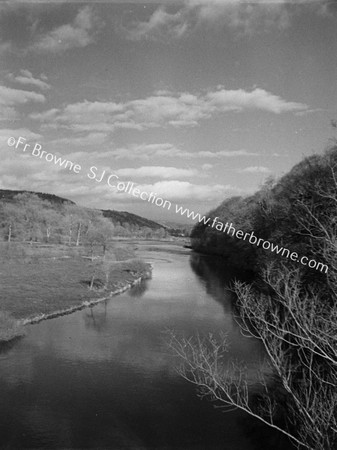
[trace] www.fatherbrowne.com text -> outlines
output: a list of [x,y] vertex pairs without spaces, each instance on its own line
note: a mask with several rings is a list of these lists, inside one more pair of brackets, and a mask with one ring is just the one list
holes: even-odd
[[[235,228],[233,224],[226,222],[225,224],[219,221],[217,217],[213,218],[205,216],[190,210],[180,205],[175,204],[175,213],[197,221],[218,231],[241,240],[247,241],[251,244],[290,259],[315,270],[326,273],[328,272],[328,266],[306,256],[301,256],[296,252],[292,252],[288,249],[256,236],[253,231],[247,232]],[[104,182],[113,190],[119,193],[123,192],[127,194],[153,204],[164,209],[171,210],[172,204],[169,200],[165,200],[156,193],[140,189],[131,181],[124,182],[119,180],[118,174],[110,174],[105,170],[101,171],[95,166],[91,166],[89,170],[86,174],[89,179],[99,183]],[[7,141],[8,146],[18,149],[19,146],[23,152],[31,155],[39,159],[43,159],[50,163],[78,174],[83,172],[81,165],[43,150],[40,143],[30,144],[26,143],[26,138],[20,136],[19,138],[9,137]]]

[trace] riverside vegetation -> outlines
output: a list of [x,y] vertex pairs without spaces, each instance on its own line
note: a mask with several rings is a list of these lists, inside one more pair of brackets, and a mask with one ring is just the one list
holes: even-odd
[[182,359],[181,375],[198,387],[201,395],[209,397],[225,409],[238,408],[287,436],[295,447],[316,450],[330,450],[336,447],[337,425],[337,182],[337,146],[333,145],[322,155],[312,155],[298,164],[287,174],[277,181],[271,179],[255,194],[246,198],[237,197],[226,200],[217,208],[207,215],[212,218],[217,217],[223,222],[229,222],[246,232],[253,230],[256,235],[328,265],[329,269],[327,273],[318,272],[276,254],[263,250],[202,224],[196,225],[191,234],[192,246],[195,250],[223,256],[230,265],[249,270],[254,276],[252,283],[236,281],[233,287],[236,294],[237,319],[244,333],[260,339],[265,347],[270,373],[257,375],[261,381],[260,388],[252,386],[249,371],[238,362],[226,360],[225,354],[230,344],[225,337],[199,337],[195,339],[180,339],[173,332],[171,346]]
[[102,212],[77,207],[76,205],[61,202],[55,205],[32,194],[18,194],[11,202],[0,202],[0,233],[3,239],[0,245],[0,341],[8,341],[25,333],[23,324],[76,310],[94,303],[113,294],[121,292],[141,280],[151,276],[151,266],[135,258],[134,249],[130,246],[113,241],[115,227],[109,219],[103,217]]

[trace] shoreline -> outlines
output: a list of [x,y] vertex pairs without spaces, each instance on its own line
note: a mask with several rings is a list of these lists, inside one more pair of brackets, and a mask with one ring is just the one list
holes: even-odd
[[[33,317],[25,319],[19,319],[18,322],[23,326],[40,323],[42,321],[51,319],[71,314],[71,313],[82,310],[86,308],[91,307],[108,300],[115,296],[123,293],[130,289],[144,280],[148,279],[148,276],[141,276],[131,282],[127,283],[122,287],[110,292],[106,297],[98,298],[99,299],[86,300],[79,304],[62,310],[58,310],[50,313],[43,313]],[[150,269],[152,272],[152,265]]]
[[[108,300],[115,296],[120,295],[145,280],[150,279],[152,275],[153,265],[149,263],[144,263],[147,265],[142,268],[137,268],[130,273],[130,269],[128,269],[128,275],[123,278],[123,272],[118,274],[119,278],[115,279],[113,285],[103,291],[97,290],[91,291],[91,297],[87,290],[87,298],[78,298],[74,303],[67,306],[66,301],[59,305],[55,304],[55,309],[49,307],[50,311],[43,312],[39,312],[38,307],[35,314],[33,310],[30,315],[16,319],[12,315],[6,316],[7,321],[5,324],[8,330],[0,338],[0,348],[5,345],[25,336],[25,326],[28,325],[38,324],[42,321],[51,319],[74,313],[83,309],[93,307],[98,304]],[[103,295],[98,297],[99,294]]]

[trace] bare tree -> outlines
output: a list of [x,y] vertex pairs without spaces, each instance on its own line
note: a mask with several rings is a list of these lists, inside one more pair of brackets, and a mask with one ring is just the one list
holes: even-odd
[[[327,311],[318,293],[302,292],[299,272],[289,270],[282,273],[270,266],[265,273],[265,279],[273,294],[260,293],[249,285],[237,282],[235,286],[238,297],[239,323],[246,336],[253,336],[261,340],[266,350],[270,367],[267,375],[257,369],[254,377],[249,376],[250,371],[242,364],[229,360],[225,356],[228,346],[227,337],[216,338],[211,335],[206,338],[179,338],[172,333],[170,345],[183,362],[179,369],[181,375],[199,387],[202,396],[208,396],[228,408],[238,408],[284,434],[297,446],[314,450],[332,449],[337,431],[337,391],[336,387],[337,373],[337,315],[336,304]],[[274,421],[275,413],[281,409],[278,396],[272,387],[275,379],[270,380],[270,372],[275,373],[277,383],[281,385],[287,402],[282,407],[290,426],[281,426]],[[259,379],[259,388],[256,387],[256,379]]]
[[[315,450],[331,450],[336,443],[337,431],[337,232],[337,164],[335,155],[327,153],[322,165],[323,173],[309,191],[303,191],[296,202],[293,216],[296,223],[296,232],[303,236],[303,242],[309,243],[310,253],[329,266],[328,273],[311,277],[306,267],[294,266],[277,261],[268,264],[262,274],[263,289],[240,282],[234,283],[237,296],[238,322],[244,334],[262,341],[268,357],[268,361],[275,377],[271,384],[269,375],[259,373],[260,387],[258,391],[248,375],[247,368],[224,357],[229,342],[223,337],[216,339],[213,335],[206,338],[179,338],[172,333],[170,345],[183,362],[179,370],[182,376],[199,387],[201,394],[208,396],[227,408],[238,408],[284,434],[297,446]],[[275,423],[275,414],[281,407],[287,420],[285,426]],[[276,382],[286,400],[282,404],[276,390],[272,388]]]
[[4,228],[4,236],[6,240],[10,243],[20,222],[21,216],[20,211],[16,205],[9,203],[5,203],[0,206],[0,217],[1,223]]
[[[228,340],[211,334],[203,338],[199,336],[187,338],[182,338],[171,332],[170,346],[182,362],[178,368],[178,373],[184,378],[198,387],[200,397],[206,397],[215,402],[218,408],[228,412],[238,409],[246,413],[270,427],[285,435],[299,447],[305,447],[310,448],[289,430],[278,425],[274,418],[278,406],[277,401],[262,371],[258,368],[254,371],[250,370],[242,363],[227,359],[225,355],[228,350],[229,344]],[[264,364],[266,372],[270,372],[268,360]]]
[[236,289],[242,329],[247,333],[262,340],[270,361],[287,395],[288,418],[296,425],[296,433],[303,444],[312,449],[331,449],[337,433],[337,391],[336,387],[337,373],[337,303],[328,306],[318,291],[313,288],[303,287],[299,270],[294,270],[284,267],[282,272],[270,265],[265,272],[264,278],[272,294],[259,293],[250,286],[242,283],[236,283]]
[[296,221],[302,228],[301,234],[310,240],[310,246],[316,259],[320,258],[330,267],[327,276],[327,281],[336,302],[337,288],[337,189],[337,159],[334,152],[328,153],[324,157],[324,162],[325,176],[316,180],[313,187],[314,196],[308,197],[303,195],[296,203],[297,210]]

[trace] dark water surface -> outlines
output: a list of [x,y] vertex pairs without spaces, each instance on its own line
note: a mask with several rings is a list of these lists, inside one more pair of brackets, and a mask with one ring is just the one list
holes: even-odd
[[170,329],[188,335],[226,331],[231,344],[228,356],[247,362],[248,367],[262,364],[263,351],[259,342],[243,337],[233,318],[230,296],[224,288],[227,273],[216,273],[202,256],[192,256],[188,250],[172,245],[141,243],[137,254],[153,264],[153,278],[121,296],[117,296],[106,302],[70,315],[46,321],[30,326],[26,337],[0,354],[0,448],[13,449],[34,448],[159,449],[209,449],[248,450],[268,448],[290,448],[289,444],[280,445],[279,436],[269,432],[265,427],[238,411],[224,413],[210,402],[197,397],[195,388],[175,373],[176,360],[167,347],[165,330]]

